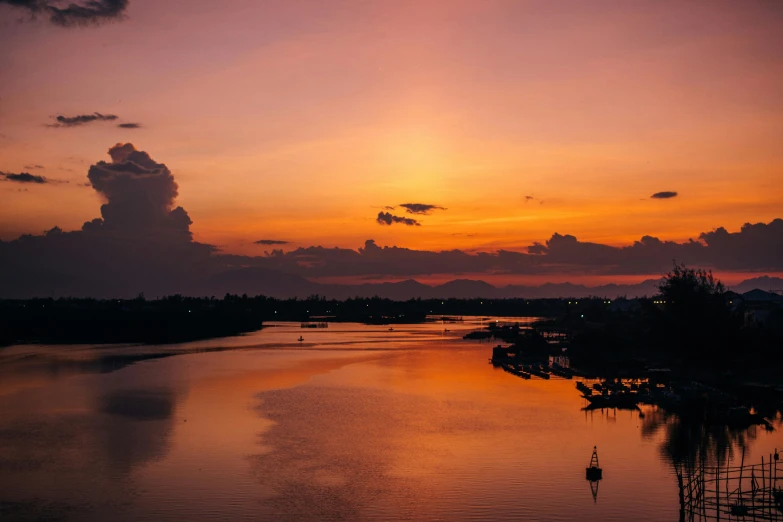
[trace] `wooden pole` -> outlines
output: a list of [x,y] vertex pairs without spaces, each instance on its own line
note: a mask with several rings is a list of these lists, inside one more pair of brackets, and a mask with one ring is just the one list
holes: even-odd
[[720,462],[721,464],[720,450],[718,450],[718,463],[715,484],[716,511],[717,515],[717,520],[720,521],[720,489],[719,485],[720,481]]
[[680,509],[680,516],[679,518],[680,522],[685,522],[685,505],[684,492],[683,477],[681,471],[677,469],[676,473],[678,482],[679,491]]
[[[741,499],[742,491],[742,480],[743,476],[744,464],[745,449],[743,446],[742,451],[741,464],[739,474],[739,480],[737,492],[738,498],[738,500]],[[739,500],[738,503],[740,503]]]

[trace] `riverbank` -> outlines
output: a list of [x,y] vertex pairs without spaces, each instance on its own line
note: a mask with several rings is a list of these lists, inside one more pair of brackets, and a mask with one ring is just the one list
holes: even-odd
[[224,300],[200,300],[177,297],[151,301],[142,299],[101,301],[93,300],[58,300],[0,301],[0,345],[39,343],[44,344],[105,344],[124,343],[163,344],[176,343],[236,335],[257,330],[263,327],[262,315],[237,303]]

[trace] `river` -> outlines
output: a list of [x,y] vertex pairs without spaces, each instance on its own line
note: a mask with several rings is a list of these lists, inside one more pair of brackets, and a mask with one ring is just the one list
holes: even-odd
[[[678,486],[670,455],[672,422],[651,411],[582,411],[585,403],[569,380],[523,380],[490,366],[491,344],[462,340],[462,335],[482,324],[476,317],[460,323],[377,326],[332,323],[325,329],[301,329],[299,324],[277,323],[249,335],[165,346],[13,346],[0,349],[0,520],[157,521],[182,520],[417,520],[676,521],[679,516]],[[743,446],[746,460],[755,461],[783,446],[781,431],[767,432],[760,428],[743,433],[728,443],[735,463]],[[596,445],[604,479],[595,485],[586,481],[584,470]]]

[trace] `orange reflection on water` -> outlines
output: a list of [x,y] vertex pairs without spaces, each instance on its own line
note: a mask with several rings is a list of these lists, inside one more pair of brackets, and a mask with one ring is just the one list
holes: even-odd
[[[109,373],[65,375],[0,396],[0,447],[16,460],[0,457],[0,491],[34,511],[37,502],[61,502],[85,520],[325,519],[389,520],[400,519],[672,520],[678,516],[677,482],[663,449],[665,429],[643,434],[643,419],[633,411],[581,411],[584,405],[571,380],[522,380],[487,364],[492,344],[462,341],[460,337],[471,325],[448,325],[454,333],[444,336],[442,324],[384,326],[337,325],[321,332],[307,332],[308,346],[298,343],[299,325],[282,325],[247,336],[167,347],[114,347],[116,353],[201,350],[232,346],[235,350],[200,353],[142,361]],[[583,474],[593,446],[597,444],[604,477],[595,501]],[[783,443],[778,432],[747,438],[747,457],[756,459]]]

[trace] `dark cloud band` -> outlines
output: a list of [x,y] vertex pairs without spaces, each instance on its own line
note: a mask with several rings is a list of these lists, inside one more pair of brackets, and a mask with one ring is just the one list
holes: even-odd
[[[89,184],[103,199],[99,217],[85,223],[79,231],[53,230],[43,235],[26,235],[12,241],[0,241],[0,266],[16,268],[0,271],[0,297],[44,295],[119,296],[176,294],[217,295],[230,289],[251,292],[266,288],[260,282],[272,282],[280,295],[296,295],[307,278],[336,277],[413,277],[440,274],[454,276],[459,274],[546,275],[661,275],[675,259],[688,265],[737,272],[783,272],[783,218],[766,223],[745,224],[735,232],[720,227],[684,242],[665,241],[648,235],[624,247],[581,241],[573,235],[556,233],[543,242],[531,244],[527,249],[486,251],[442,250],[418,250],[394,246],[381,246],[368,239],[360,249],[316,246],[273,250],[260,257],[218,253],[215,247],[194,241],[190,229],[191,221],[185,209],[175,205],[178,187],[169,168],[127,142],[109,148],[110,161],[98,161],[88,171]],[[5,182],[34,184],[59,182],[27,173],[1,175]],[[380,211],[377,220],[379,224],[417,226],[417,220]],[[280,239],[261,239],[258,244],[284,244]]]
[[669,199],[674,198],[678,196],[678,193],[674,191],[661,191],[663,192],[658,192],[653,194],[650,198],[657,199]]

